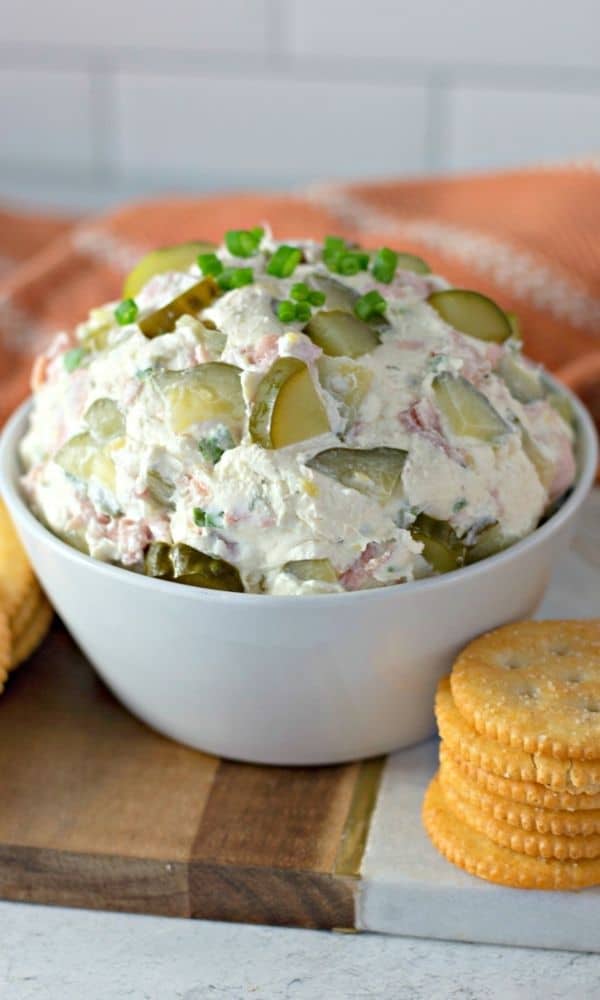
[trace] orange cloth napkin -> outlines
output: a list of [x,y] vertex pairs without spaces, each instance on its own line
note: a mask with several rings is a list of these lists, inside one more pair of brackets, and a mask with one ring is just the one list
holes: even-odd
[[267,221],[277,238],[307,235],[319,238],[331,233],[357,239],[370,247],[385,244],[417,253],[456,285],[480,289],[520,316],[527,354],[548,366],[580,393],[600,424],[600,169],[580,166],[452,178],[344,185],[324,184],[297,195],[238,194],[204,198],[174,197],[128,205],[102,216],[80,220],[36,217],[0,210],[0,422],[28,392],[29,371],[34,357],[57,329],[73,327],[92,306],[119,296],[124,275],[145,249],[195,238],[220,240],[225,229],[250,227]]

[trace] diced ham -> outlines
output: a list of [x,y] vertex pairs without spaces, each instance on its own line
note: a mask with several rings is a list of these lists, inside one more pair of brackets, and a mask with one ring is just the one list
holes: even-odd
[[346,590],[351,591],[365,588],[374,579],[374,575],[377,570],[386,560],[390,551],[390,546],[382,543],[369,542],[361,554],[349,568],[340,578],[340,582]]
[[126,517],[122,517],[117,520],[117,542],[121,560],[124,565],[134,565],[142,561],[145,550],[151,540],[151,534],[147,524],[143,521],[137,521]]
[[407,409],[398,414],[398,419],[405,429],[412,433],[418,434],[428,440],[433,446],[441,449],[448,457],[464,466],[466,462],[466,457],[464,452],[450,444],[444,434],[439,414],[429,399],[424,397]]

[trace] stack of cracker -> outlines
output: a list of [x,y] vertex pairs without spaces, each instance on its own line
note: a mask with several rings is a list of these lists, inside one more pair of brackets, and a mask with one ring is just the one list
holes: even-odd
[[30,656],[44,639],[52,622],[53,610],[39,585],[4,505],[0,502],[0,692],[2,690],[10,672]]
[[436,715],[441,738],[439,770],[427,790],[423,810],[424,825],[434,845],[450,861],[474,875],[507,886],[540,889],[578,889],[600,883],[600,620],[582,621],[524,622],[503,627],[472,642],[459,656],[449,677],[441,679],[436,698]]

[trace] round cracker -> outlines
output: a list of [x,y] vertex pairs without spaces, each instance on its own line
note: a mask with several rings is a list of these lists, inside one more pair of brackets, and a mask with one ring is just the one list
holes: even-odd
[[10,619],[10,626],[13,640],[22,633],[35,613],[40,604],[43,595],[40,587],[36,580],[33,580],[31,586],[28,590],[22,602],[17,608]]
[[8,675],[10,665],[11,645],[11,634],[7,615],[2,611],[0,611],[0,693],[3,689]]
[[539,753],[562,760],[597,760],[600,756],[600,619],[584,621],[521,622],[503,627],[480,637],[466,647],[455,662],[451,677],[452,693],[458,710],[479,733],[510,747],[530,753]]
[[54,614],[54,610],[46,598],[42,597],[40,605],[30,621],[28,626],[16,640],[13,644],[10,665],[10,670],[14,669],[31,656],[42,642],[50,629]]
[[435,710],[440,734],[453,755],[461,758],[488,772],[513,781],[535,782],[555,791],[564,792],[600,794],[600,761],[588,761],[574,762],[560,760],[540,754],[529,754],[522,750],[511,748],[477,733],[457,710],[452,696],[449,676],[440,681],[436,695]]
[[444,741],[440,746],[440,763],[450,762],[453,767],[458,768],[467,780],[489,794],[517,803],[521,803],[539,809],[570,812],[577,811],[600,810],[600,794],[576,794],[568,791],[562,792],[553,791],[540,784],[529,781],[517,781],[502,777],[484,770],[471,762],[454,755]]
[[563,861],[600,858],[600,836],[556,836],[525,831],[493,817],[480,810],[478,805],[463,799],[452,785],[444,784],[442,788],[447,807],[464,823],[498,844],[520,854],[548,859],[552,858]]
[[35,578],[29,561],[17,535],[10,517],[4,504],[0,499],[0,605],[10,620],[17,612],[35,583]]
[[460,768],[449,756],[441,762],[439,776],[444,792],[453,791],[465,802],[481,814],[528,833],[535,833],[557,837],[589,837],[600,834],[600,810],[585,810],[574,812],[545,810],[520,803],[516,803],[484,791],[482,788],[466,779]]
[[577,890],[600,884],[600,860],[588,860],[564,862],[522,855],[496,844],[483,835],[462,822],[448,809],[439,781],[435,777],[427,790],[423,807],[423,823],[432,842],[441,854],[454,864],[471,874],[494,883],[516,888],[546,890]]

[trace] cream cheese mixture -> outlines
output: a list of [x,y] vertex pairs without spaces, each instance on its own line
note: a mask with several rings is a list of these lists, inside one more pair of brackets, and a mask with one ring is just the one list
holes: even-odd
[[61,333],[34,366],[32,421],[21,447],[25,491],[34,512],[60,537],[98,559],[163,578],[223,589],[272,594],[324,593],[384,586],[458,568],[504,548],[534,530],[550,507],[568,490],[575,476],[574,437],[567,399],[556,392],[540,370],[522,358],[516,322],[484,296],[451,288],[419,259],[384,248],[371,253],[332,237],[322,244],[300,241],[277,242],[258,229],[228,233],[221,248],[187,246],[153,253],[131,276],[127,298],[95,309],[76,331],[76,341]]

